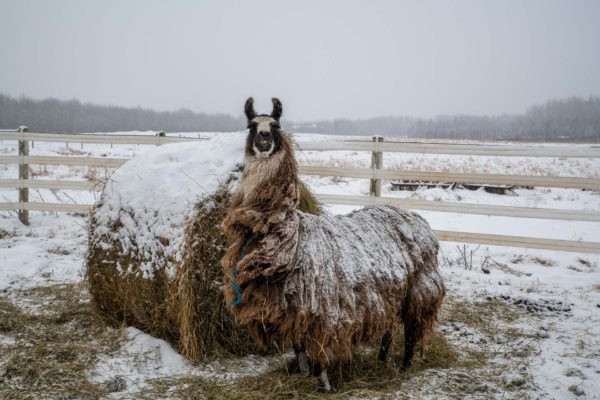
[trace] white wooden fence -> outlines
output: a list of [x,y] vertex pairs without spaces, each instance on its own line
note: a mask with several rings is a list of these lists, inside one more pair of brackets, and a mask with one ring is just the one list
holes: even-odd
[[[600,146],[566,146],[500,145],[406,142],[390,142],[376,136],[373,140],[319,141],[300,145],[300,151],[367,151],[372,153],[372,168],[348,168],[301,166],[300,170],[303,175],[330,176],[371,179],[371,196],[316,195],[319,200],[327,204],[363,205],[387,203],[410,209],[455,213],[560,220],[574,220],[600,222],[600,213],[596,212],[473,204],[381,197],[381,180],[401,179],[446,182],[499,184],[600,190],[600,179],[545,176],[535,176],[395,170],[382,168],[383,152],[500,156],[600,158]],[[200,139],[192,138],[168,137],[161,133],[154,136],[123,135],[55,134],[28,132],[26,128],[10,132],[0,131],[0,140],[19,140],[19,155],[0,155],[0,164],[19,164],[19,179],[0,179],[0,187],[19,189],[19,202],[9,203],[0,203],[0,211],[17,210],[22,223],[28,223],[28,211],[43,211],[88,213],[93,204],[35,203],[28,201],[28,189],[102,190],[99,186],[91,182],[28,179],[29,164],[92,166],[112,168],[122,165],[128,159],[118,158],[61,156],[29,156],[29,141],[77,143],[130,144],[158,145]],[[458,242],[594,253],[600,253],[600,242],[573,241],[449,231],[434,231],[440,240]]]

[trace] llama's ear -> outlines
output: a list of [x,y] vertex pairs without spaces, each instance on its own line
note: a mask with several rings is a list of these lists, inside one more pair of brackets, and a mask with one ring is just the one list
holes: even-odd
[[250,121],[256,117],[256,113],[254,109],[253,103],[254,101],[252,97],[249,97],[246,102],[245,105],[245,114],[246,116],[248,121]]
[[279,121],[280,118],[282,114],[282,104],[280,100],[276,98],[272,98],[273,107],[273,111],[272,112],[271,117],[278,121]]

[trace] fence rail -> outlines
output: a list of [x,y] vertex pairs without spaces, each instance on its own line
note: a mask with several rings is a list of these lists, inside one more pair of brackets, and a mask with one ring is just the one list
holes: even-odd
[[121,158],[87,157],[70,156],[0,156],[0,164],[30,164],[53,165],[80,166],[93,166],[109,168],[115,168],[124,164],[129,159]]
[[318,166],[300,166],[300,173],[307,175],[329,176],[342,177],[372,179],[401,180],[417,180],[439,182],[472,183],[477,184],[483,183],[524,186],[541,187],[574,188],[579,189],[600,190],[600,179],[571,177],[541,176],[508,175],[494,174],[462,173],[455,173],[440,171],[429,171],[359,168],[322,167]]
[[[317,194],[317,199],[324,203],[352,205],[393,204],[409,209],[453,213],[502,216],[507,217],[600,222],[600,213],[587,211],[531,208],[406,199],[381,196],[381,181],[394,179],[416,181],[448,182],[470,184],[494,184],[570,188],[590,190],[600,190],[600,179],[571,177],[459,173],[439,171],[414,171],[382,169],[383,152],[392,152],[458,155],[600,158],[600,146],[539,146],[397,142],[383,141],[382,137],[374,137],[372,141],[321,141],[298,144],[298,151],[368,151],[372,153],[371,168],[349,168],[310,166],[300,166],[300,173],[306,175],[331,176],[370,179],[371,196],[352,196]],[[0,211],[17,210],[23,223],[28,223],[28,211],[42,211],[88,213],[94,205],[87,204],[28,202],[28,189],[54,189],[100,191],[102,187],[95,182],[29,179],[29,164],[49,165],[89,166],[115,168],[128,161],[122,158],[68,156],[30,156],[28,142],[35,141],[77,143],[160,145],[170,143],[202,140],[200,138],[167,137],[169,136],[65,134],[29,133],[25,128],[17,132],[0,131],[0,140],[19,140],[19,155],[0,156],[0,164],[19,164],[19,179],[0,179],[0,187],[19,189],[19,202],[0,203]],[[440,240],[457,242],[592,253],[600,253],[600,242],[574,241],[436,230],[435,233]]]
[[463,155],[497,156],[542,157],[600,158],[600,146],[566,146],[504,145],[472,144],[438,143],[394,142],[387,141],[375,142],[347,140],[345,141],[317,141],[309,143],[300,142],[298,148],[303,151],[356,151],[413,153],[432,154]]
[[390,197],[360,196],[330,195],[316,194],[317,199],[323,203],[328,204],[351,205],[362,206],[380,204],[390,204],[409,209],[418,210],[452,213],[484,215],[490,215],[507,217],[564,220],[571,220],[600,222],[600,213],[574,210],[546,209],[523,207],[518,207],[464,203],[421,200]]
[[490,245],[527,248],[560,251],[590,253],[600,253],[600,243],[596,242],[575,241],[537,238],[517,236],[510,236],[489,234],[434,230],[434,233],[439,240],[462,243],[472,243]]

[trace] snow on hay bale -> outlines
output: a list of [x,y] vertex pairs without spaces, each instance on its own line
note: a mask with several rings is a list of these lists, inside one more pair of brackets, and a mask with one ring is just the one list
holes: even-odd
[[[220,228],[229,194],[237,182],[237,171],[242,162],[244,139],[240,133],[223,133],[207,141],[162,146],[138,155],[116,171],[107,184],[100,201],[91,216],[86,275],[94,306],[101,318],[114,325],[125,323],[167,340],[174,344],[182,354],[195,361],[220,353],[242,354],[255,350],[254,344],[247,337],[245,329],[236,324],[226,306],[221,289],[223,275],[219,261],[226,248],[226,241]],[[303,189],[304,209],[317,213],[320,209],[315,199]]]

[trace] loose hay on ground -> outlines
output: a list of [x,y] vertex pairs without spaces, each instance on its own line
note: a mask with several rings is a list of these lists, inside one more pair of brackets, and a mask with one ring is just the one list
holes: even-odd
[[17,307],[7,298],[2,297],[0,300],[0,333],[10,333],[19,330],[22,326],[21,310]]
[[[86,290],[80,285],[55,285],[20,291],[4,293],[0,298],[0,312],[10,324],[9,334],[13,341],[0,344],[0,399],[64,398],[100,398],[104,393],[102,388],[90,381],[85,371],[94,365],[98,353],[110,353],[118,348],[122,335],[120,330],[108,329],[94,319]],[[25,306],[21,307],[14,304],[13,298],[18,298]],[[28,305],[35,306],[43,304],[43,308],[28,310]]]
[[[511,332],[517,332],[513,324],[524,315],[519,308],[500,302],[486,301],[473,303],[451,296],[443,307],[440,319],[440,329],[433,335],[424,352],[423,358],[415,357],[413,367],[407,371],[402,371],[393,363],[379,363],[373,350],[367,349],[355,359],[354,363],[332,374],[331,378],[340,385],[336,393],[326,394],[318,392],[314,378],[300,375],[294,362],[288,355],[281,365],[263,374],[242,378],[232,382],[221,382],[199,377],[185,377],[158,379],[150,382],[151,385],[138,394],[139,398],[149,399],[167,396],[190,399],[248,399],[255,400],[288,398],[292,399],[319,398],[407,398],[435,397],[452,398],[489,398],[503,391],[517,391],[524,394],[528,393],[527,382],[520,386],[505,386],[501,377],[507,365],[495,364],[495,357],[508,357],[518,363],[526,363],[529,353],[514,351],[528,346],[516,336],[511,338]],[[487,335],[498,333],[505,334],[510,341],[505,345],[499,346],[493,343],[477,343],[474,347],[465,345],[463,338],[453,339],[441,331],[452,328],[454,324],[461,324],[470,330]],[[397,366],[402,358],[402,332],[394,340],[393,358]]]
[[[375,354],[371,351],[367,351],[356,358],[352,364],[343,365],[341,369],[331,374],[332,381],[341,385],[336,393],[328,394],[319,392],[314,378],[300,374],[294,360],[288,361],[264,374],[241,378],[229,384],[198,377],[165,378],[152,381],[150,386],[138,394],[139,398],[150,399],[169,395],[176,398],[197,399],[226,399],[237,400],[242,399],[255,400],[291,398],[292,399],[321,398],[339,399],[355,396],[384,396],[398,390],[407,379],[429,369],[444,369],[457,367],[458,354],[454,348],[446,342],[442,336],[437,334],[432,337],[422,360],[415,360],[415,366],[408,371],[402,371],[392,363],[378,362]],[[402,343],[402,334],[396,338],[396,343]],[[395,361],[400,362],[400,353]]]

